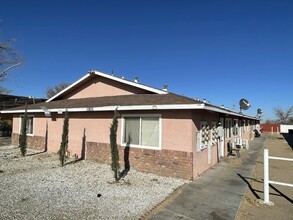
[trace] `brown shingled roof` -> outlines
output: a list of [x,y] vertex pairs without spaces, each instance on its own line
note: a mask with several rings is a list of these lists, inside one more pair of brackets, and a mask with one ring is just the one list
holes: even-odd
[[[65,108],[83,108],[94,107],[117,106],[121,106],[154,105],[177,104],[201,104],[202,102],[193,99],[178,95],[174,94],[137,94],[133,95],[112,96],[100,97],[87,98],[75,99],[70,99],[54,101],[49,102],[45,102],[27,106],[27,109],[31,110],[35,109],[39,109],[44,106],[48,109]],[[20,107],[14,108],[8,110],[23,110],[24,106]]]

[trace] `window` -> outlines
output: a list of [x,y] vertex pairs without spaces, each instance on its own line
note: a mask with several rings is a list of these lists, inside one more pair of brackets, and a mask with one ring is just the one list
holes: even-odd
[[122,130],[123,128],[122,137],[122,145],[129,145],[133,147],[159,148],[161,147],[161,140],[160,142],[161,137],[160,133],[161,133],[160,117],[155,115],[144,115],[140,116],[134,115],[136,116],[124,116],[123,119],[123,123]]
[[[27,125],[26,123],[27,134],[28,134],[32,135],[33,133],[33,127],[34,123],[33,122],[33,116],[28,116]],[[21,128],[23,121],[24,116],[21,116],[21,122],[20,131],[21,133]]]

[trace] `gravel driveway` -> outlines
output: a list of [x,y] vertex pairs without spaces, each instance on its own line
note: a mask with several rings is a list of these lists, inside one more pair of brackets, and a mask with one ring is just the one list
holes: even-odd
[[0,205],[1,209],[0,214],[0,219],[97,219],[138,219],[145,213],[163,200],[176,189],[188,181],[180,179],[163,177],[152,174],[138,172],[132,169],[128,174],[125,179],[113,184],[113,175],[110,166],[87,161],[81,161],[74,163],[69,163],[65,166],[61,167],[57,154],[50,154],[28,149],[27,157],[21,157],[19,148],[11,146],[0,146]]

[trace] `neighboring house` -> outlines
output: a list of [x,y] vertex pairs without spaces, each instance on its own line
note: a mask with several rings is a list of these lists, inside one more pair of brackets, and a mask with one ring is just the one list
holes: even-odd
[[46,99],[31,97],[30,95],[29,97],[25,96],[20,96],[4,94],[0,94],[0,110],[3,110],[17,107],[22,106],[23,106],[26,104],[33,104],[46,101]]
[[[33,104],[46,101],[46,99],[35,98],[33,97],[19,96],[4,94],[0,94],[0,111],[2,110],[23,106],[26,104]],[[6,136],[11,134],[12,115],[1,115],[0,113],[0,136]]]
[[[109,141],[110,127],[116,107],[120,113],[117,140],[119,147],[121,167],[125,163],[140,171],[150,172],[166,176],[178,177],[188,179],[193,179],[218,162],[220,156],[227,156],[227,142],[235,143],[235,138],[250,139],[254,136],[252,132],[259,125],[259,119],[238,113],[234,111],[168,92],[166,88],[161,90],[141,84],[137,80],[132,81],[95,71],[90,71],[88,74],[45,102],[26,106],[29,117],[28,128],[28,140],[29,146],[41,149],[47,146],[49,152],[58,152],[61,140],[64,112],[68,110],[69,120],[69,144],[68,149],[71,156],[81,156],[84,150],[86,159],[93,160],[103,163],[111,163],[111,158]],[[12,143],[17,145],[21,126],[21,119],[24,113],[24,106],[2,111],[2,114],[13,115],[13,126]]]

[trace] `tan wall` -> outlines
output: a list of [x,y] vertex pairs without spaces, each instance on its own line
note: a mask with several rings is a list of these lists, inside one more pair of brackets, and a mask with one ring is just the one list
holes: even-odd
[[[72,156],[74,154],[80,155],[82,142],[85,133],[86,141],[90,142],[105,143],[109,143],[110,125],[112,122],[113,112],[90,112],[86,113],[69,113],[69,150]],[[154,112],[146,111],[135,112],[141,114],[162,114],[162,149],[192,152],[192,146],[194,139],[192,130],[193,128],[193,123],[189,116],[191,117],[191,113],[187,111],[187,114],[182,111],[172,111],[162,112],[156,111]],[[43,114],[35,115],[34,122],[34,135],[36,136],[45,137],[46,129],[46,125],[48,128],[48,148],[49,152],[57,152],[60,146],[63,126],[64,115],[59,115],[53,112],[51,117],[45,117]],[[117,142],[121,145],[121,120],[118,119]],[[19,118],[14,118],[13,133],[19,133]]]
[[183,151],[190,152],[194,151],[193,150],[192,148],[194,140],[193,129],[193,124],[191,111],[177,111],[173,110],[175,111],[167,111],[162,114],[162,147],[163,149]]
[[13,116],[12,129],[12,133],[19,133],[20,131],[20,119],[18,115],[14,115],[16,116]]
[[135,94],[148,93],[150,93],[146,91],[138,88],[123,84],[120,83],[109,79],[97,76],[96,77],[96,78],[88,81],[74,90],[67,94],[63,96],[59,97],[59,99],[75,99],[79,98],[96,97],[110,96],[125,95]]

